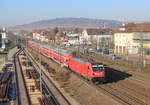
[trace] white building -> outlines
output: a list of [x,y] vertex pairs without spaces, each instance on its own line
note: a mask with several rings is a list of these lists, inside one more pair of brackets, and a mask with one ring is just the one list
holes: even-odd
[[0,52],[3,52],[5,48],[6,47],[5,42],[7,39],[6,40],[7,36],[6,38],[7,33],[5,28],[3,28],[0,32]]
[[69,32],[71,33],[67,33],[68,41],[67,43],[70,44],[75,45],[79,44],[79,33],[75,33]]
[[[114,48],[115,53],[124,54],[136,54],[140,53],[141,48],[143,45],[143,49],[145,54],[149,54],[150,56],[150,23],[143,23],[141,24],[127,24],[121,28],[116,32],[114,34],[114,38],[115,50]],[[142,43],[141,41],[142,39]]]
[[106,41],[113,40],[113,33],[111,29],[87,29],[83,30],[83,31],[80,36],[80,43],[87,43],[85,44],[97,43],[98,41],[98,43],[102,41],[104,41],[108,40]]
[[36,40],[44,41],[47,40],[45,34],[43,34],[47,31],[45,30],[34,30],[32,34],[33,39]]
[[132,46],[133,40],[133,33],[125,32],[116,32],[115,34],[114,32],[114,37],[115,49],[115,53],[125,54],[129,53],[130,54],[134,54],[138,53],[138,50],[136,46],[134,46],[136,47]]

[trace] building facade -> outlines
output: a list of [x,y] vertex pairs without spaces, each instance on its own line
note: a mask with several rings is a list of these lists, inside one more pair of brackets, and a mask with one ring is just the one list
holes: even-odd
[[128,24],[119,29],[118,31],[114,33],[114,43],[115,47],[114,51],[115,53],[124,54],[140,54],[142,49],[144,54],[150,54],[150,24],[146,23],[142,23],[138,24]]
[[3,28],[0,32],[0,52],[3,52],[5,50],[6,46],[7,42],[8,44],[7,36],[6,38],[7,33],[5,28]]
[[47,37],[47,35],[48,31],[43,29],[44,30],[38,29],[40,30],[35,30],[32,32],[32,36],[33,40],[38,40],[44,42],[48,42],[49,40]]
[[103,29],[99,28],[101,29],[87,29],[83,30],[83,31],[80,36],[80,41],[81,43],[92,44],[97,44],[97,49],[99,49],[99,47],[106,47],[107,46],[108,47],[109,46],[112,41],[113,43],[114,38],[113,40],[113,31],[110,29]]
[[69,32],[68,34],[67,32],[68,42],[67,43],[72,45],[76,45],[79,44],[79,33]]

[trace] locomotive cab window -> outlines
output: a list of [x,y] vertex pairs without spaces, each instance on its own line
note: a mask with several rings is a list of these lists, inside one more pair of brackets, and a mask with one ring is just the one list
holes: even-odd
[[93,65],[92,68],[94,72],[98,72],[103,70],[103,66],[101,65]]

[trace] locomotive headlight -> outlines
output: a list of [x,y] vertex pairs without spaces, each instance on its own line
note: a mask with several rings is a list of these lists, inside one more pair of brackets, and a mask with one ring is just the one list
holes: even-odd
[[104,75],[104,72],[100,72],[98,73],[91,73],[94,75]]
[[93,75],[97,75],[97,73],[93,73]]

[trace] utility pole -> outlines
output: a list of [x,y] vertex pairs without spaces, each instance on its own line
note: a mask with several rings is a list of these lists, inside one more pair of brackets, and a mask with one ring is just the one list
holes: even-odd
[[143,52],[144,54],[143,49],[143,32],[142,34],[143,30],[143,27],[141,23],[141,28],[140,41],[140,69],[142,72],[144,65],[144,61]]
[[[42,74],[41,67],[39,65],[40,73],[40,86],[41,96],[42,98]],[[41,64],[41,59],[40,48],[39,49],[39,64]],[[40,42],[40,47],[41,45],[41,40]]]
[[[24,36],[25,41],[24,50],[25,48],[27,52],[27,36]],[[27,63],[28,60],[26,56],[26,65],[28,68],[28,61]]]
[[129,58],[129,54],[128,49],[129,51],[128,46],[129,48],[129,42],[127,38],[126,43],[126,59],[128,62]]
[[61,61],[61,50],[58,46],[57,48],[58,48],[59,60],[61,67],[63,67],[63,63]]
[[26,48],[28,51],[27,47],[27,43],[28,39],[27,38],[27,34],[26,36]]
[[[80,49],[79,38],[79,34],[78,36],[78,55],[80,55]],[[83,48],[83,50],[84,50],[84,49]]]
[[100,39],[97,35],[96,44],[96,50],[99,50],[99,39]]

